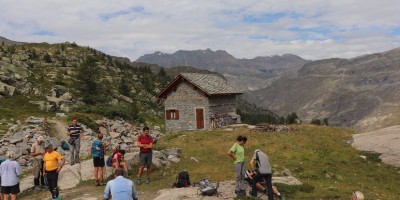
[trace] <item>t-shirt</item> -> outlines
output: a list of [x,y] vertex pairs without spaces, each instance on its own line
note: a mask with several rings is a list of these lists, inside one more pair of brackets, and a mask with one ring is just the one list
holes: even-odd
[[[39,145],[36,141],[34,144],[33,142],[31,149],[31,153],[45,153],[45,149],[43,145]],[[43,159],[43,155],[41,154],[39,155],[34,156],[34,158],[38,160],[42,160]]]
[[73,126],[75,125],[72,125],[68,127],[68,132],[71,131],[77,131],[77,132],[70,135],[70,137],[75,138],[79,138],[80,136],[81,130],[82,132],[82,127],[79,125]]
[[48,171],[52,171],[58,168],[58,161],[62,159],[63,157],[56,151],[54,151],[50,153],[47,152],[44,156],[43,159],[45,162],[45,170]]
[[[268,157],[264,152],[259,151],[254,154],[252,159],[258,162],[258,167],[259,172],[262,174],[271,174],[271,166],[269,162],[269,158]],[[258,161],[257,160],[257,153],[258,155]]]
[[[138,137],[137,142],[143,144],[149,144],[153,143],[153,138],[149,135],[146,136],[142,135]],[[140,153],[151,153],[152,151],[152,149],[150,148],[146,148],[140,147]]]
[[240,162],[244,162],[244,150],[243,146],[239,145],[241,144],[236,143],[231,147],[230,152],[231,150],[236,158],[235,162],[234,162],[235,164]]

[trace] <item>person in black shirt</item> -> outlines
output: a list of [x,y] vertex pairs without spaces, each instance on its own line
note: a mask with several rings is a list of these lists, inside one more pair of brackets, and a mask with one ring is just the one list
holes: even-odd
[[80,151],[80,140],[83,135],[83,130],[81,126],[77,124],[77,120],[78,119],[74,118],[72,120],[72,126],[71,124],[68,128],[68,133],[67,131],[68,136],[70,136],[69,142],[70,146],[70,162],[71,166],[75,164],[76,163],[80,163],[79,153]]

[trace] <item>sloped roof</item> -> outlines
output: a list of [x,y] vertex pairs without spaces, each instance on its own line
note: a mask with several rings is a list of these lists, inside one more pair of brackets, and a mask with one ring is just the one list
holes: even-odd
[[232,86],[229,82],[219,75],[215,74],[210,74],[190,73],[182,73],[177,76],[174,79],[170,84],[156,96],[160,98],[166,94],[173,88],[182,81],[185,80],[187,81],[205,93],[209,96],[224,95],[229,95],[242,94],[243,92],[239,90]]

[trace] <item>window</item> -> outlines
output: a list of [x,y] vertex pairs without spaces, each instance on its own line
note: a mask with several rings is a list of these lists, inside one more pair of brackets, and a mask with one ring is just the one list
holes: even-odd
[[174,109],[168,109],[170,110],[166,110],[166,119],[169,120],[178,120],[179,118],[179,111]]

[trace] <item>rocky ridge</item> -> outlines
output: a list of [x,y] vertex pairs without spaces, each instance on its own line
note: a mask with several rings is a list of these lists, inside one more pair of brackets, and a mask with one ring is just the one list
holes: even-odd
[[335,125],[354,128],[361,131],[377,130],[377,129],[397,124],[400,117],[400,106],[399,102],[400,78],[400,47],[386,52],[363,56],[352,59],[341,59],[335,58],[316,61],[307,64],[302,67],[294,77],[281,77],[266,88],[251,92],[245,93],[245,99],[258,105],[265,107],[279,115],[284,115],[295,111],[303,121],[307,123],[314,118],[329,118],[329,125]]
[[270,84],[278,76],[285,74],[291,74],[310,61],[301,58],[295,55],[287,54],[280,56],[276,55],[272,56],[262,56],[251,59],[238,59],[234,57],[227,52],[222,50],[213,51],[209,49],[204,50],[198,50],[190,51],[180,50],[172,54],[157,52],[153,54],[147,54],[139,58],[134,62],[141,62],[155,64],[169,68],[179,66],[189,66],[204,70],[208,70],[222,74],[232,83],[237,87],[243,90],[253,90],[263,88]]

